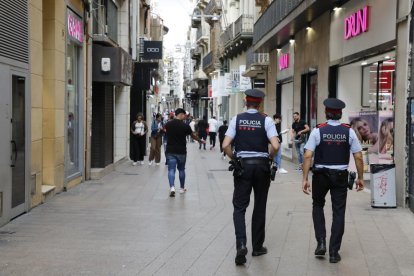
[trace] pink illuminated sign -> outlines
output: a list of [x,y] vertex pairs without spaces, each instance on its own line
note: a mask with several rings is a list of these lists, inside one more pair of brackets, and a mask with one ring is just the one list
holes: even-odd
[[289,53],[285,53],[287,54],[281,54],[281,56],[279,58],[279,69],[280,71],[288,68],[289,66]]
[[369,14],[369,6],[366,6],[366,7],[345,18],[344,25],[344,39],[347,40],[351,38],[359,35],[364,32],[368,32]]
[[83,43],[83,39],[84,34],[83,29],[83,24],[82,19],[79,18],[74,14],[70,11],[68,11],[67,23],[68,33],[69,37],[80,43]]

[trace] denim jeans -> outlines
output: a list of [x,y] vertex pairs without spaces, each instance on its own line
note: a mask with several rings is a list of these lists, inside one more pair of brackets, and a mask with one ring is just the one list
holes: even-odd
[[185,170],[186,158],[186,154],[178,154],[166,153],[166,158],[168,166],[168,178],[170,187],[174,187],[175,175],[176,168],[178,169],[179,175],[180,187],[183,188],[185,187]]
[[282,147],[281,145],[277,153],[274,158],[274,162],[279,170],[281,167],[282,151]]
[[299,165],[302,165],[304,160],[304,149],[305,143],[301,142],[303,143],[295,143],[295,147],[297,155],[298,155],[298,159]]

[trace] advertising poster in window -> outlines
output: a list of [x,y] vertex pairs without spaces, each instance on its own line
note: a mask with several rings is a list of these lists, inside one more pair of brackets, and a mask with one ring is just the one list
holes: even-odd
[[361,144],[364,161],[364,172],[369,172],[369,163],[378,163],[378,148],[376,147],[378,140],[378,113],[375,111],[368,111],[364,112],[349,112],[349,121],[352,128],[355,132]]
[[393,163],[394,135],[394,122],[393,113],[390,111],[379,111],[379,119],[378,140],[377,144],[378,154],[378,164],[389,164]]

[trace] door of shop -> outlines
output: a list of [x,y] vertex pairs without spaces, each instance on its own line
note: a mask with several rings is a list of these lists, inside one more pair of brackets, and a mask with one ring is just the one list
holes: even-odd
[[306,121],[309,125],[312,130],[317,124],[318,88],[317,82],[318,76],[316,71],[302,75],[301,86],[301,115],[302,119]]
[[0,226],[8,222],[8,221],[24,212],[26,208],[26,183],[25,162],[26,158],[25,153],[25,142],[26,138],[25,129],[25,112],[26,76],[14,72],[7,66],[0,66],[1,99],[0,104],[0,127],[1,131],[0,156]]

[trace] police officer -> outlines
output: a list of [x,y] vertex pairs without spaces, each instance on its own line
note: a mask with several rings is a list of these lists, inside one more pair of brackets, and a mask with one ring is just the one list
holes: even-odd
[[[267,253],[267,249],[263,245],[265,237],[265,228],[266,208],[268,192],[270,184],[270,162],[275,155],[279,147],[278,136],[273,120],[265,115],[258,112],[261,103],[265,95],[262,91],[255,89],[250,89],[245,91],[246,96],[245,103],[247,111],[232,118],[225,136],[223,143],[223,148],[226,154],[232,161],[239,160],[242,168],[236,168],[234,174],[234,184],[233,205],[234,207],[233,218],[235,229],[237,251],[235,261],[236,265],[241,265],[245,263],[247,254],[246,241],[245,213],[249,203],[251,191],[253,188],[255,201],[252,219],[252,256],[259,256]],[[231,148],[231,144],[234,139],[235,155],[234,155]],[[271,145],[269,153],[269,140]]]
[[[364,187],[363,180],[363,169],[362,148],[354,131],[349,125],[338,122],[342,116],[342,110],[345,106],[344,102],[338,99],[333,98],[329,98],[324,101],[327,122],[319,125],[311,132],[309,139],[305,146],[305,151],[303,173],[303,192],[307,194],[312,192],[313,206],[312,214],[317,245],[315,252],[315,256],[323,256],[326,252],[326,235],[324,211],[325,199],[326,194],[330,189],[333,216],[329,248],[329,262],[334,263],[340,262],[341,258],[338,252],[340,249],[342,238],[344,232],[345,216],[348,182],[348,165],[351,151],[355,160],[358,176],[356,183],[357,191],[361,191]],[[308,174],[314,152],[315,153],[312,181],[312,189],[311,191],[308,179]]]

